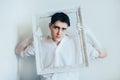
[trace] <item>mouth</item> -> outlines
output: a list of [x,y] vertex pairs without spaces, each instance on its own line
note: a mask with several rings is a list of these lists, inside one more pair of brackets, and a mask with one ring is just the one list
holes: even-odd
[[56,36],[56,38],[61,38],[61,36]]

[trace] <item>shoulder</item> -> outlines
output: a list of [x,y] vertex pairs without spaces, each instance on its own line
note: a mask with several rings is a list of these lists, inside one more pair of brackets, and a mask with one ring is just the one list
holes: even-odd
[[66,35],[65,35],[63,39],[63,42],[71,44],[74,43],[74,38],[72,36]]
[[48,36],[46,36],[42,38],[41,43],[42,44],[47,44],[47,45],[52,43],[52,37]]
[[43,37],[42,41],[48,41],[52,39],[50,36],[47,36]]
[[73,37],[69,35],[65,35],[64,38],[66,40],[73,40]]

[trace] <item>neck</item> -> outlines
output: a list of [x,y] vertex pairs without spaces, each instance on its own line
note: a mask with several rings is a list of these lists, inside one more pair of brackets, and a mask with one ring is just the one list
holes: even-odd
[[55,43],[57,44],[55,45],[59,45],[60,41],[56,41]]
[[52,39],[55,43],[56,45],[60,45],[58,44],[62,41],[55,41],[52,37]]

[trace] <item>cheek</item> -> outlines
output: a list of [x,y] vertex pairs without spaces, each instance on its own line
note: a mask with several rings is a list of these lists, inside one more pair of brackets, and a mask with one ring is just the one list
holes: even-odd
[[55,30],[51,30],[52,35],[56,35],[57,32]]
[[66,36],[64,35],[66,34],[62,34],[62,37]]
[[64,31],[62,35],[65,35],[67,33],[65,32]]

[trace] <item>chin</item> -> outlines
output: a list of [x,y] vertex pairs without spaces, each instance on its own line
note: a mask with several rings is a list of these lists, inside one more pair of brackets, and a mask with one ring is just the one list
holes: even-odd
[[61,41],[63,39],[56,39],[57,42]]

